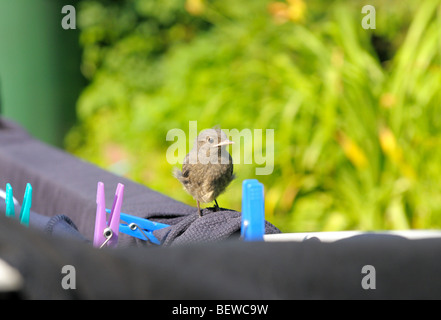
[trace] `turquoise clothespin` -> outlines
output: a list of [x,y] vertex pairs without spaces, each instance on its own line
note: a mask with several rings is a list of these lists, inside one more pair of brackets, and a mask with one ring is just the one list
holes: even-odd
[[[30,183],[27,183],[25,192],[21,209],[20,214],[20,222],[22,225],[29,226],[30,210],[32,203],[32,187]],[[6,216],[11,217],[15,217],[15,206],[13,197],[13,193],[11,185],[7,182],[6,189]]]
[[5,198],[6,206],[6,216],[9,217],[15,217],[15,206],[12,192],[12,188],[10,184],[8,183],[7,182],[6,189],[6,200]]

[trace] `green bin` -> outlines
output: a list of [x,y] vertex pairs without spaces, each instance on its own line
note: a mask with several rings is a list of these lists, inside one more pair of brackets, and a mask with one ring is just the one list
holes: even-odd
[[76,7],[78,1],[44,0],[0,0],[0,86],[2,115],[20,124],[36,138],[56,146],[62,146],[65,133],[75,121],[75,105],[77,98],[84,83],[80,71],[80,63],[81,53],[78,41],[79,29],[63,29],[61,23],[64,16],[62,9],[64,5],[72,5]]

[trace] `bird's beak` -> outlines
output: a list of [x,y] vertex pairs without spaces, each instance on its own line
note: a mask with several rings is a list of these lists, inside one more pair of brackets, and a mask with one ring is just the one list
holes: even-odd
[[229,145],[234,144],[234,142],[227,139],[223,141],[222,141],[216,145],[213,146],[216,147],[217,147],[225,145]]

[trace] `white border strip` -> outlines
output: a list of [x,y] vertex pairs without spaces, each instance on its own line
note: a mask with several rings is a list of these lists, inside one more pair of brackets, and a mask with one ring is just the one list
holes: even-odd
[[265,242],[282,242],[295,241],[299,242],[307,240],[312,238],[316,238],[323,242],[331,242],[355,236],[360,235],[390,235],[399,236],[403,237],[407,239],[418,239],[437,238],[441,238],[441,230],[406,230],[402,231],[381,231],[373,232],[351,231],[323,232],[290,233],[268,234],[263,236]]

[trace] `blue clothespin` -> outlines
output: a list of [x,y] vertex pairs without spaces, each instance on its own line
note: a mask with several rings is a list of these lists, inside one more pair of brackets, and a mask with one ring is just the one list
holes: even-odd
[[[142,240],[147,240],[155,244],[159,245],[162,243],[153,235],[153,231],[164,228],[170,225],[152,221],[123,213],[121,213],[120,218],[121,222],[119,226],[119,232],[138,238]],[[111,210],[106,209],[107,213]]]
[[[22,225],[29,226],[30,213],[30,209],[32,204],[32,187],[30,183],[27,183],[24,196],[19,218]],[[6,216],[11,217],[15,217],[15,203],[13,195],[13,191],[11,185],[7,182],[6,189],[6,200],[5,198],[6,206]]]
[[263,184],[254,179],[247,180],[244,180],[242,186],[242,213],[241,236],[246,241],[262,241],[265,230],[264,209],[264,191]]
[[124,184],[118,184],[116,191],[112,209],[110,212],[109,221],[106,220],[106,216],[104,186],[103,182],[98,182],[97,193],[97,207],[93,245],[96,247],[101,248],[107,245],[109,247],[116,247],[118,241],[119,225],[120,215],[123,198],[124,188]]

